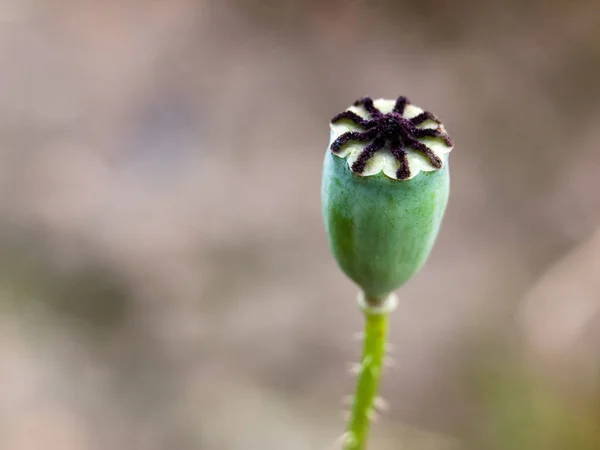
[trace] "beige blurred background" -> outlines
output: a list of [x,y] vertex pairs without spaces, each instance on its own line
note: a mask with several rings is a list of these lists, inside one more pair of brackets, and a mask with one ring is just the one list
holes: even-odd
[[338,270],[327,248],[320,215],[320,174],[330,118],[359,96],[407,97],[443,118],[454,141],[451,200],[439,241],[425,269],[400,292],[401,304],[391,320],[395,365],[385,376],[383,392],[391,408],[374,427],[371,449],[440,450],[444,449],[557,450],[600,449],[600,5],[594,1],[420,2],[225,0],[0,0],[0,450],[295,450],[332,449],[343,428],[343,399],[354,387],[347,366],[358,358],[359,345],[351,336],[363,326],[355,302],[356,288]]

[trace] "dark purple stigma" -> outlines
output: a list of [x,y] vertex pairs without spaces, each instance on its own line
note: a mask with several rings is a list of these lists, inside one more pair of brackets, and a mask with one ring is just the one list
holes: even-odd
[[432,165],[438,169],[442,167],[442,160],[426,145],[417,139],[424,138],[435,138],[444,141],[446,145],[453,146],[452,141],[439,125],[437,128],[419,128],[426,120],[441,124],[438,118],[430,112],[424,112],[409,119],[403,117],[405,106],[411,103],[404,97],[398,98],[392,112],[385,114],[377,109],[368,96],[354,102],[354,106],[363,106],[370,116],[366,119],[351,111],[345,111],[337,115],[332,119],[332,123],[347,120],[364,128],[364,132],[353,131],[342,134],[331,145],[331,152],[338,153],[344,145],[351,141],[370,142],[352,166],[352,170],[358,173],[362,173],[369,159],[388,144],[391,152],[401,165],[396,174],[399,179],[411,178],[406,155],[407,148],[423,153],[428,158]]

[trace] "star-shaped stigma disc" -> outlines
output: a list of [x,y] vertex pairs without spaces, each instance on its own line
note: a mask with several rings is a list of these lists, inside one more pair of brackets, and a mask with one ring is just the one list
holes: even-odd
[[[363,128],[365,131],[349,131],[342,134],[331,144],[330,148],[333,153],[339,153],[345,145],[351,141],[368,142],[351,167],[354,172],[360,174],[364,172],[367,162],[378,152],[389,144],[389,150],[400,165],[395,176],[402,181],[411,177],[411,172],[407,156],[407,148],[423,153],[434,168],[440,169],[443,163],[439,156],[429,147],[417,139],[424,138],[436,138],[441,140],[449,147],[453,146],[452,140],[444,131],[440,121],[434,114],[425,111],[411,118],[404,118],[405,107],[410,103],[407,98],[401,96],[396,101],[392,112],[384,113],[375,106],[372,99],[367,97],[357,100],[354,104],[355,108],[361,106],[367,111],[369,118],[364,118],[352,111],[345,111],[337,115],[331,120],[332,124],[347,120]],[[437,128],[419,128],[427,121],[431,121],[437,124]]]

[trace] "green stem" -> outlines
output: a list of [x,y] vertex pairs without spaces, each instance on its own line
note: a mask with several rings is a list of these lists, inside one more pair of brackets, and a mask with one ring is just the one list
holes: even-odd
[[363,296],[359,296],[359,302],[365,318],[365,326],[362,361],[358,368],[358,377],[351,414],[344,440],[344,450],[362,450],[366,449],[370,425],[375,413],[375,404],[379,389],[380,380],[384,362],[389,313],[393,310],[396,304],[396,296],[390,295],[382,301],[373,301]]

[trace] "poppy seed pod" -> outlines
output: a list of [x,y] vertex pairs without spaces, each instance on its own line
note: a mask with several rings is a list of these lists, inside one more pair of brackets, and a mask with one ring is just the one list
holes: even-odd
[[404,284],[423,266],[435,242],[449,197],[448,155],[454,145],[436,116],[413,105],[404,97],[394,100],[363,98],[331,120],[330,144],[325,156],[322,180],[322,211],[330,247],[340,267],[363,291],[368,301],[376,303]]

